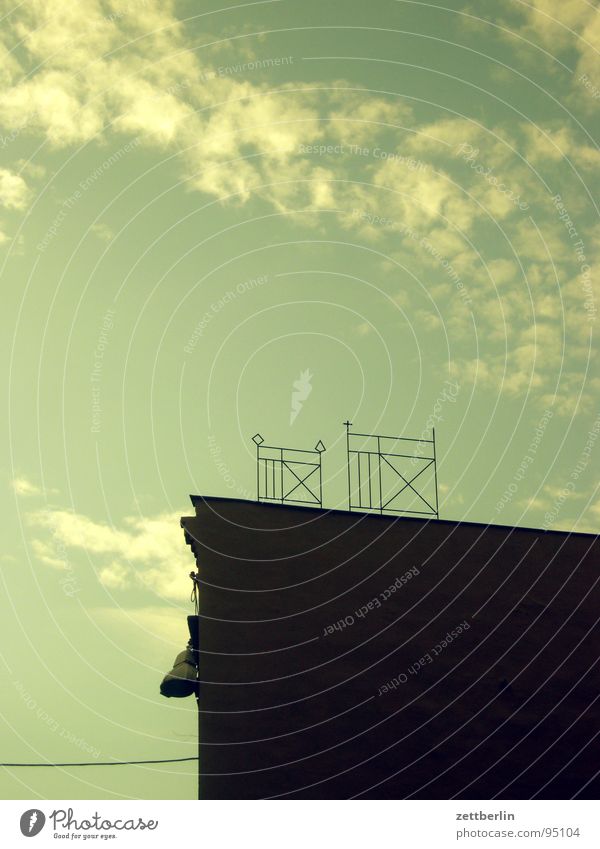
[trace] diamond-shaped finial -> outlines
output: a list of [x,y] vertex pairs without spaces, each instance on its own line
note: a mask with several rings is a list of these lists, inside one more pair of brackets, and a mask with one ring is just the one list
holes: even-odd
[[319,441],[315,447],[315,450],[321,453],[326,449],[322,441],[320,439]]
[[256,433],[252,438],[253,441],[258,445],[262,444],[264,441],[263,437],[259,434],[261,433]]

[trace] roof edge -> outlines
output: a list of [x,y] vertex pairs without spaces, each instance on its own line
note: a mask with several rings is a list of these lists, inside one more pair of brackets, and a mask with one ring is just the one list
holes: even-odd
[[325,513],[340,515],[358,515],[369,516],[378,520],[386,521],[402,519],[407,521],[442,524],[458,526],[466,526],[528,531],[544,534],[557,534],[563,536],[578,536],[598,538],[600,533],[538,528],[526,526],[489,523],[459,520],[444,519],[420,517],[416,516],[382,514],[368,511],[334,509],[332,508],[306,506],[290,504],[271,503],[246,499],[217,496],[207,496],[190,494],[189,497],[194,508],[201,503],[219,502],[249,504],[259,504],[263,506],[272,506],[278,509],[308,511],[313,512],[318,510]]

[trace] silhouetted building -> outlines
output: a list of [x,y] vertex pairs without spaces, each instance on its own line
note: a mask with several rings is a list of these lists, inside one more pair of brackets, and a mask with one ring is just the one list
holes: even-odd
[[598,680],[599,637],[598,536],[265,504],[239,500],[191,496],[196,515],[181,522],[196,559],[200,578],[200,753],[201,793],[204,798],[506,798],[597,798],[599,794]]

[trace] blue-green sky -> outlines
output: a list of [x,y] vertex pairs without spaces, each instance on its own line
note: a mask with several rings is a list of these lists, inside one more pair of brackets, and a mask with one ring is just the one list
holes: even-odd
[[[0,263],[2,284],[3,484],[3,761],[183,757],[195,754],[195,709],[192,700],[172,702],[158,696],[159,680],[185,642],[191,561],[178,519],[189,512],[188,493],[255,498],[254,435],[259,430],[270,443],[312,448],[319,438],[325,443],[324,502],[333,507],[346,505],[344,419],[364,431],[417,437],[435,423],[442,518],[596,532],[600,519],[597,491],[600,398],[595,336],[597,314],[600,36],[598,7],[583,0],[445,4],[382,0],[370,3],[285,0],[244,4],[108,0],[51,3],[29,0],[17,6],[2,2],[0,117]],[[0,792],[5,798],[194,798],[195,764],[160,767],[1,771]],[[305,398],[292,418],[294,391]]]

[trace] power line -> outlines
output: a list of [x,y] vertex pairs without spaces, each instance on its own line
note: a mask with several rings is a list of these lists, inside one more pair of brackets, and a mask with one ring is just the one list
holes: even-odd
[[100,762],[96,761],[90,762],[44,763],[0,763],[0,767],[57,767],[104,766],[127,765],[148,764],[169,763],[189,761],[197,761],[198,757],[185,757],[181,758],[144,760],[115,761],[107,762]]

